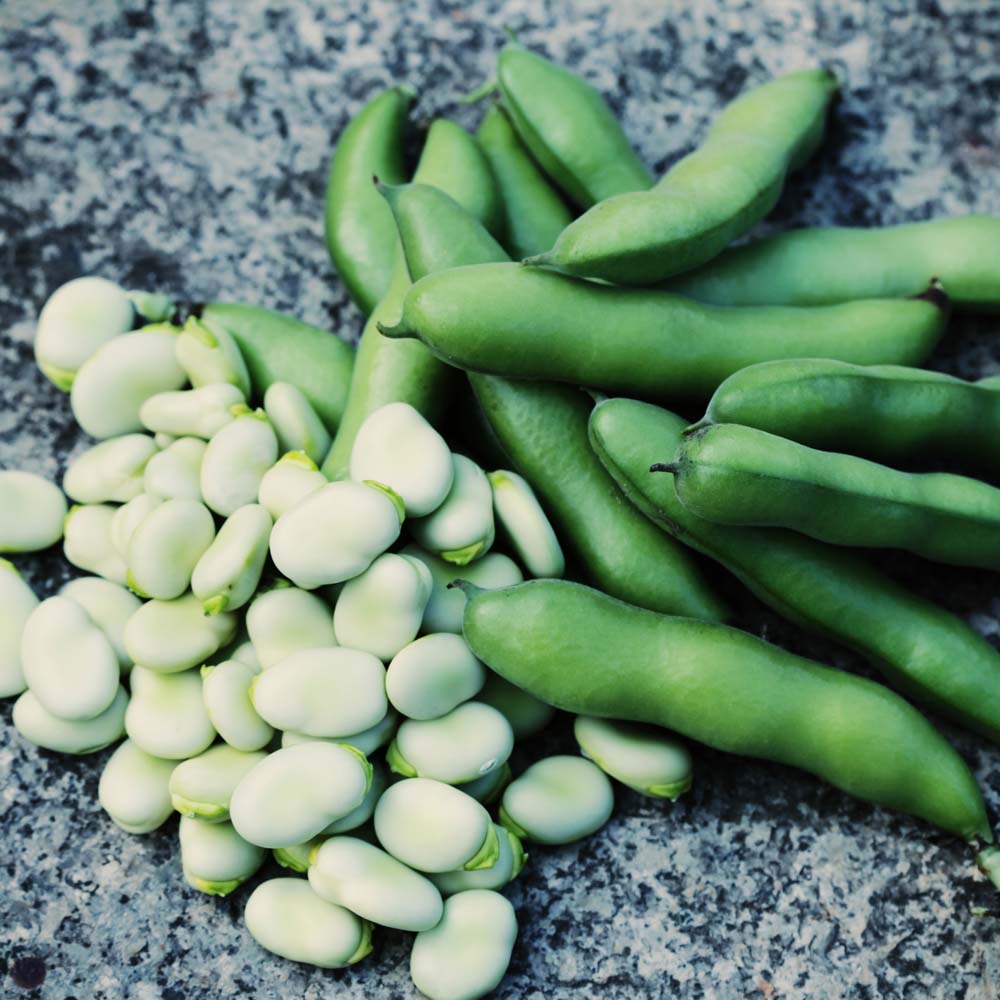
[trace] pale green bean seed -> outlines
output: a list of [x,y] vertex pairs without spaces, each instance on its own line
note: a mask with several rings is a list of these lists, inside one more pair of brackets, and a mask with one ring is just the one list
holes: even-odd
[[536,762],[509,785],[504,794],[500,811],[500,822],[517,834],[520,838],[551,845],[567,844],[596,832],[611,817],[614,801],[611,783],[603,771],[590,761],[581,757],[557,755]]
[[689,751],[676,737],[657,727],[578,715],[574,722],[574,735],[583,754],[594,762],[607,774],[643,795],[675,799],[690,788],[692,780],[692,763]]
[[267,555],[272,522],[271,516],[263,506],[252,502],[240,508],[227,518],[211,545],[205,551],[194,568],[191,579],[192,592],[202,601],[205,613],[213,615],[225,610],[235,610],[242,607],[253,597],[261,577]]
[[383,489],[350,481],[339,481],[326,485],[306,497],[279,518],[272,531],[270,549],[272,558],[279,571],[300,587],[310,589],[347,580],[365,571],[376,558],[388,549],[399,536],[403,514],[398,497],[394,500]]
[[390,708],[384,718],[371,728],[355,734],[326,737],[314,737],[289,730],[282,732],[281,747],[293,746],[303,743],[320,741],[337,744],[344,743],[354,747],[369,757],[376,751],[390,742],[398,727],[401,718],[394,709]]
[[110,540],[116,552],[121,556],[123,560],[127,558],[129,542],[136,528],[162,501],[145,493],[141,493],[115,510],[110,526]]
[[124,634],[125,649],[133,662],[153,671],[164,673],[181,672],[208,662],[217,651],[231,640],[236,630],[237,622],[235,615],[224,612],[214,616],[206,616],[197,597],[189,593],[170,601],[152,600],[141,606],[126,623]]
[[529,483],[517,473],[507,470],[499,470],[488,474],[492,492],[495,515],[529,574],[534,577],[561,577],[565,569],[565,560],[561,546],[552,526]]
[[421,872],[443,872],[461,868],[473,870],[494,865],[499,852],[497,837],[488,813],[480,803],[453,786],[427,778],[408,778],[390,786],[382,795],[374,814],[375,832],[382,846],[397,859]]
[[64,522],[64,536],[63,551],[65,557],[72,565],[123,586],[127,580],[127,565],[111,541],[111,528],[116,508],[105,504],[85,504],[72,506]]
[[148,753],[165,759],[180,760],[196,756],[206,750],[214,741],[216,734],[203,704],[201,676],[197,670],[168,674],[155,672],[137,662],[130,675],[131,699],[125,715],[125,726],[128,737]]
[[230,806],[231,819],[242,837],[262,847],[275,848],[290,846],[312,838],[336,820],[347,815],[360,805],[368,791],[373,770],[364,755],[346,745],[335,746],[317,742],[281,749],[271,754],[244,777],[234,791]]
[[440,920],[443,908],[440,892],[427,878],[412,870],[380,848],[354,837],[336,836],[325,841],[314,853],[308,875],[310,885],[321,897],[381,926],[416,932],[433,927]]
[[377,557],[366,570],[346,583],[335,605],[333,619],[338,642],[342,645],[365,651],[388,661],[414,639],[418,633],[433,584],[431,573],[419,559],[388,553]]
[[0,519],[0,553],[17,553],[38,551],[54,544],[62,537],[64,520],[67,513],[67,502],[61,490],[47,479],[33,473],[3,469],[0,473],[0,509],[3,513]]
[[466,782],[459,785],[460,790],[485,805],[490,805],[498,799],[512,779],[512,773],[509,763],[505,764],[470,782]]
[[249,605],[246,615],[246,627],[261,668],[266,670],[296,651],[336,645],[332,614],[328,606],[317,596],[295,587],[279,587],[257,595]]
[[503,978],[509,965],[518,930],[515,912],[509,901],[497,892],[475,889],[458,893],[445,901],[442,919],[438,925],[417,935],[411,951],[410,970],[414,984],[430,1000],[475,1000],[492,992]]
[[355,648],[327,647],[300,650],[289,655],[269,668],[253,681],[252,703],[260,716],[277,729],[290,730],[310,736],[325,737],[363,732],[385,718],[388,707],[385,691],[385,669],[380,660],[370,653]]
[[450,449],[442,437],[413,406],[398,401],[382,406],[367,417],[358,430],[350,457],[350,477],[357,482],[372,481],[386,485],[402,498],[407,518],[427,516],[443,503],[451,488],[454,472]]
[[372,766],[372,776],[370,785],[363,802],[350,813],[326,827],[322,833],[327,836],[346,833],[358,829],[370,820],[378,802],[388,785],[388,775],[386,769],[381,763],[375,762]]
[[485,554],[493,543],[495,530],[492,493],[489,481],[481,468],[474,462],[462,455],[452,455],[454,474],[451,489],[442,503],[433,513],[410,523],[411,533],[420,546],[450,563],[463,567]]
[[21,642],[25,623],[38,605],[38,599],[13,564],[0,558],[0,699],[18,695],[27,688],[21,663]]
[[234,419],[233,408],[248,401],[238,386],[226,383],[213,383],[198,388],[159,393],[147,399],[140,408],[140,420],[147,429],[156,433],[164,433],[178,437],[190,436],[208,440]]
[[92,621],[82,606],[67,597],[53,596],[39,603],[24,623],[21,645],[21,663],[27,686],[47,711],[60,718],[75,721],[91,719],[103,713],[112,704],[119,686],[120,672],[114,648],[101,630]]
[[157,393],[179,389],[186,383],[186,376],[174,358],[176,329],[166,324],[159,324],[110,340],[99,348],[80,368],[72,384],[70,396],[73,414],[81,428],[92,437],[104,439],[141,430],[140,409],[145,400]]
[[330,448],[331,437],[323,423],[301,390],[295,385],[285,382],[274,382],[266,389],[263,401],[264,409],[277,435],[282,452],[303,452],[314,462],[322,462]]
[[179,597],[186,592],[191,582],[192,572],[215,538],[215,522],[209,510],[199,501],[188,499],[170,499],[157,506],[133,531],[128,547],[127,566],[129,587],[142,597],[168,601]]
[[545,728],[556,714],[552,707],[512,684],[492,671],[487,671],[487,677],[484,685],[477,697],[478,700],[495,708],[505,716],[510,724],[516,740],[536,734]]
[[475,657],[462,637],[451,633],[434,633],[417,639],[399,651],[389,665],[386,677],[386,687],[388,698],[397,710],[411,719],[432,719],[444,715],[476,695],[486,680],[486,670],[480,661]]
[[405,777],[424,777],[454,785],[476,780],[505,765],[513,749],[514,741],[513,732],[506,718],[498,710],[479,702],[471,701],[460,705],[444,716],[428,720],[406,720],[400,726],[395,739],[387,752],[387,762],[393,771]]
[[493,890],[498,891],[512,881],[521,871],[527,858],[520,840],[515,834],[498,824],[495,824],[499,845],[499,855],[495,864],[488,868],[471,871],[460,869],[452,872],[436,873],[428,876],[444,896],[474,889]]
[[237,407],[235,419],[220,429],[209,442],[201,465],[200,478],[201,494],[207,506],[217,514],[227,517],[240,507],[257,501],[261,481],[265,473],[278,459],[278,447],[276,435],[262,411],[252,411],[245,407]]
[[210,822],[216,822],[228,819],[230,803],[234,790],[242,779],[268,755],[263,752],[243,752],[225,744],[216,744],[199,754],[178,764],[170,777],[169,792],[173,808],[183,815],[197,818]]
[[125,293],[137,313],[145,320],[152,323],[162,322],[168,320],[176,309],[176,303],[168,296],[162,293],[131,289]]
[[[309,866],[311,853],[325,841],[326,837],[320,835],[303,843],[273,850],[272,854],[276,863],[289,870],[303,874],[307,873]],[[301,880],[296,880],[299,884],[303,884]]]
[[197,388],[216,383],[230,384],[239,388],[245,398],[250,398],[251,386],[248,370],[237,344],[228,331],[218,326],[212,331],[194,316],[188,318],[180,335],[176,339],[176,361],[184,371],[192,385]]
[[81,577],[69,582],[61,589],[60,594],[82,606],[93,622],[105,635],[114,649],[121,673],[126,675],[134,664],[124,646],[124,629],[128,620],[141,606],[140,600],[125,587],[99,577]]
[[98,789],[99,802],[114,822],[126,832],[140,834],[151,832],[161,826],[174,813],[168,786],[176,761],[160,759],[147,753],[130,740],[125,740],[110,757],[101,774]]
[[230,659],[236,660],[251,667],[254,673],[259,673],[262,668],[253,645],[249,638],[233,648],[229,656]]
[[34,349],[36,361],[43,374],[60,389],[68,392],[79,369],[104,343],[130,330],[135,320],[135,310],[123,290],[115,283],[96,276],[87,276],[74,279],[61,286],[50,295],[40,313],[35,334]]
[[227,896],[255,873],[265,861],[265,850],[242,839],[231,823],[224,821],[213,823],[183,815],[179,824],[179,836],[183,873],[188,885],[209,895]]
[[146,494],[159,499],[180,499],[201,500],[200,479],[200,469],[207,446],[205,442],[195,437],[182,437],[173,441],[149,460],[144,471],[143,489]]
[[145,434],[133,433],[100,442],[71,460],[64,476],[63,487],[66,494],[77,503],[88,504],[111,502],[125,503],[142,492],[145,467],[158,450],[152,438]]
[[512,585],[523,581],[523,574],[515,562],[500,552],[491,552],[480,559],[460,569],[413,545],[408,545],[400,553],[420,559],[430,570],[433,578],[433,588],[424,613],[423,630],[428,633],[447,632],[461,634],[466,596],[457,588],[448,588],[448,584],[458,578],[474,583],[482,589],[493,589]]
[[264,882],[255,889],[247,902],[244,918],[250,934],[265,949],[284,958],[325,968],[340,968],[354,964],[371,952],[372,924],[342,907],[322,899],[305,880],[292,878],[277,878]]
[[257,750],[267,745],[273,737],[275,731],[255,710],[251,697],[251,688],[260,670],[234,658],[218,664],[202,667],[203,697],[209,718],[219,735],[227,744],[241,751]]
[[179,439],[176,436],[162,432],[153,433],[153,439],[158,449],[163,450],[167,448]]
[[275,520],[303,499],[327,484],[327,479],[312,460],[304,452],[292,451],[283,455],[263,476],[258,493],[259,503],[264,506]]
[[46,710],[31,691],[23,692],[14,704],[12,719],[18,732],[28,741],[43,748],[64,753],[80,755],[96,752],[115,742],[125,734],[124,718],[129,699],[124,687],[119,687],[114,700],[105,712],[93,719],[73,721],[61,719]]

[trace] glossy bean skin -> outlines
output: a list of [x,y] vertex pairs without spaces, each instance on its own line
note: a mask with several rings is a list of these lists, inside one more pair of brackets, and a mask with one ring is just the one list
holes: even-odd
[[853,456],[815,450],[762,431],[731,424],[705,426],[684,436],[671,466],[678,498],[694,513],[716,523],[786,528],[838,545],[904,549],[936,562],[1000,569],[1000,490],[974,479],[947,473],[906,473]]
[[824,359],[798,359],[754,365],[733,374],[720,385],[708,403],[704,423],[733,423],[753,427],[822,450],[847,452],[891,464],[932,456],[961,460],[974,467],[1000,470],[1000,385],[967,381],[942,373],[900,366],[860,366]]
[[[654,609],[719,620],[728,613],[703,580],[695,564],[683,550],[649,525],[628,503],[594,455],[587,440],[586,423],[591,404],[585,394],[565,386],[476,375],[469,376],[477,401],[500,445],[516,468],[532,485],[561,539],[592,581],[617,596]],[[422,278],[426,271],[429,244],[452,245],[457,261],[502,261],[506,256],[498,243],[455,202],[434,191],[410,199],[408,191],[395,202],[403,249],[413,277]]]
[[652,176],[630,145],[615,116],[598,91],[577,75],[512,42],[499,54],[497,78],[503,105],[523,142],[552,179],[580,206],[586,208],[611,196],[649,189],[653,182]]
[[[376,324],[396,321],[410,281],[406,261],[399,254],[387,292],[372,313],[362,333],[344,415],[328,455],[321,468],[330,480],[346,476],[355,437],[366,417],[387,403],[406,402],[434,422],[448,402],[448,384],[455,376],[421,345],[401,345],[382,336]],[[430,185],[448,193],[492,231],[500,225],[500,200],[490,166],[474,138],[451,121],[439,119],[432,123],[413,179],[415,183]],[[444,247],[450,253],[434,265],[432,270],[452,266],[451,247]],[[384,186],[379,189],[385,196],[392,189]]]
[[649,286],[706,262],[769,213],[780,196],[787,174],[807,162],[822,138],[828,106],[837,92],[837,81],[827,70],[813,69],[787,74],[745,93],[722,110],[701,146],[673,165],[652,190],[627,194],[599,203],[564,230],[552,249],[528,262],[549,265],[572,274],[633,286]]
[[507,113],[497,104],[487,110],[477,134],[477,138],[492,168],[500,193],[504,213],[502,242],[512,258],[518,260],[547,250],[572,218],[567,206],[552,188],[518,137]]
[[373,188],[372,177],[376,176],[388,183],[402,183],[406,178],[402,141],[408,109],[416,95],[412,87],[402,83],[384,90],[366,104],[341,133],[330,164],[325,199],[325,227],[327,248],[334,267],[353,299],[367,315],[387,290],[397,251],[397,237],[390,213]]
[[596,452],[631,501],[666,532],[724,566],[764,603],[803,629],[829,637],[865,657],[893,685],[910,698],[995,741],[1000,741],[1000,654],[962,619],[911,593],[856,554],[786,530],[716,525],[693,514],[678,499],[670,474],[648,471],[658,454],[679,444],[686,421],[664,410],[634,400],[612,399],[597,405],[590,419],[590,436]]
[[823,357],[863,364],[923,364],[944,332],[948,314],[941,293],[935,289],[925,298],[906,300],[871,300],[814,308],[780,307],[735,308],[707,306],[662,291],[615,288],[513,264],[478,264],[429,275],[416,283],[406,296],[400,323],[382,329],[387,336],[416,337],[439,359],[465,369],[516,378],[562,381],[662,402],[704,401],[725,378],[749,364],[785,358]]
[[784,232],[727,250],[703,267],[671,280],[669,287],[680,294],[722,305],[752,305],[775,304],[817,305],[866,298],[918,295],[931,276],[938,276],[958,310],[995,311],[1000,305],[1000,276],[994,263],[1000,255],[1000,218],[993,216],[966,216],[875,228],[821,227]]
[[476,655],[505,678],[559,708],[577,713],[656,724],[723,751],[776,761],[804,769],[854,796],[923,818],[973,843],[993,841],[976,780],[951,746],[916,709],[881,685],[792,655],[746,633],[720,625],[660,615],[630,606],[582,585],[542,579],[502,590],[471,593],[464,619],[464,633]]
[[224,330],[236,341],[247,367],[256,398],[261,400],[268,387],[277,382],[290,382],[303,393],[329,431],[334,431],[342,418],[355,359],[355,349],[336,335],[277,312],[246,304],[226,302],[211,302],[200,308],[200,319],[211,331]]

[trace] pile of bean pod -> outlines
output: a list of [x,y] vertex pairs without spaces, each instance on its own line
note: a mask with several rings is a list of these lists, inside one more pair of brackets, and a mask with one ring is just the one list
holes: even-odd
[[[402,84],[374,97],[339,137],[327,187],[326,234],[332,262],[367,319],[358,347],[295,320],[239,303],[179,304],[160,292],[126,292],[108,279],[81,277],[54,292],[40,313],[35,348],[40,371],[69,394],[75,420],[97,443],[69,462],[61,489],[29,472],[0,471],[0,553],[26,553],[58,544],[83,575],[40,603],[10,563],[0,562],[0,696],[17,696],[13,722],[26,740],[62,753],[94,753],[126,737],[106,762],[98,790],[102,806],[123,831],[148,834],[179,812],[180,870],[194,889],[225,896],[272,860],[291,874],[260,881],[245,903],[248,932],[271,953],[328,968],[356,963],[372,950],[374,926],[413,931],[412,980],[432,1000],[479,998],[499,985],[512,955],[518,921],[501,891],[523,868],[526,844],[562,845],[596,832],[613,813],[612,778],[641,793],[673,800],[691,785],[690,754],[669,730],[719,749],[800,766],[855,796],[923,818],[971,843],[980,868],[1000,886],[1000,853],[970,769],[917,705],[1000,739],[1000,654],[965,623],[885,577],[850,547],[901,548],[944,563],[1000,569],[1000,489],[965,475],[902,471],[911,462],[945,457],[994,474],[1000,465],[1000,379],[972,383],[920,369],[946,329],[950,310],[1000,308],[1000,218],[945,219],[884,230],[804,229],[725,250],[772,209],[786,180],[819,146],[837,83],[826,70],[795,72],[748,91],[722,111],[703,142],[655,184],[599,95],[576,76],[511,42],[499,55],[495,102],[475,138],[447,119],[432,122],[412,177],[401,154],[412,90]],[[709,557],[786,618],[862,654],[906,699],[880,684],[803,659],[725,624],[731,612],[702,575],[700,559]],[[547,727],[555,708],[572,712],[579,753],[543,757],[513,777],[513,745]]]

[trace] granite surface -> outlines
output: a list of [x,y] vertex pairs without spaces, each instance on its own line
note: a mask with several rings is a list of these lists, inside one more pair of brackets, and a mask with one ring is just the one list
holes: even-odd
[[[407,79],[419,88],[416,123],[447,113],[472,128],[481,109],[458,104],[458,97],[489,75],[504,23],[518,29],[524,42],[575,68],[606,93],[644,157],[658,171],[692,146],[723,102],[773,74],[818,62],[832,66],[845,86],[828,141],[813,163],[793,180],[768,226],[826,223],[880,224],[972,211],[1000,213],[1000,6],[997,2],[612,0],[500,0],[454,3],[103,0],[5,0],[0,18],[0,464],[59,476],[69,453],[84,446],[63,396],[39,376],[30,358],[33,317],[48,292],[68,278],[88,272],[191,299],[236,298],[284,309],[353,339],[361,321],[330,269],[321,237],[324,173],[333,138],[366,98],[391,81]],[[976,871],[963,844],[915,822],[864,805],[789,769],[699,751],[696,787],[675,806],[621,794],[616,817],[597,837],[561,850],[538,850],[511,892],[522,926],[510,973],[496,995],[517,1000],[776,997],[991,998],[1000,990],[1000,898]],[[97,780],[106,753],[77,761],[34,750],[12,732],[7,704],[0,720],[0,990],[3,996],[60,1000],[411,997],[405,935],[378,933],[376,954],[349,972],[324,972],[276,959],[258,949],[240,924],[245,891],[222,902],[193,892],[181,880],[174,823],[148,837],[131,837],[109,824],[96,802]],[[991,574],[935,568],[899,557],[884,565],[1000,642],[1000,603]],[[934,365],[970,376],[1000,369],[1000,320],[956,323]],[[738,597],[747,628],[839,666],[865,671],[857,661],[786,626]],[[1000,750],[945,727],[978,774],[991,809],[1000,807]],[[51,592],[67,575],[58,555],[18,560],[41,594]]]

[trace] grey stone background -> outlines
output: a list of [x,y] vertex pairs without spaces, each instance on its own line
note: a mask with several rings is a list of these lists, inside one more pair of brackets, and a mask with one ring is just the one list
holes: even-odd
[[[493,0],[453,3],[106,0],[5,0],[0,14],[0,464],[60,476],[69,451],[83,446],[64,398],[37,374],[31,359],[32,319],[49,291],[68,278],[88,272],[191,299],[234,298],[280,308],[354,339],[361,323],[326,261],[321,222],[325,168],[334,137],[367,97],[390,82],[406,78],[418,87],[417,124],[444,113],[473,128],[480,112],[456,100],[488,75],[506,23],[518,29],[524,42],[573,67],[606,93],[647,162],[658,171],[692,146],[724,101],[774,74],[821,61],[835,69],[845,89],[823,151],[791,184],[768,226],[832,223],[881,224],[972,211],[1000,214],[1000,6],[996,2],[609,0]],[[621,794],[616,818],[597,837],[565,849],[539,851],[512,890],[522,929],[502,998],[559,998],[996,997],[1000,980],[998,899],[961,843],[915,822],[867,807],[790,770],[699,751],[696,787],[673,807]],[[3,996],[58,1000],[412,997],[404,935],[379,933],[376,954],[347,972],[324,972],[274,959],[258,949],[240,925],[245,891],[223,902],[194,893],[182,882],[172,824],[152,836],[132,838],[108,823],[95,798],[104,757],[70,760],[30,748],[12,731],[4,705],[0,734],[0,976]],[[884,565],[1000,641],[996,577],[897,559]],[[934,365],[972,377],[1000,369],[1000,321],[957,322]],[[796,650],[854,670],[861,664],[785,626],[743,598],[745,625]],[[992,810],[1000,806],[1000,750],[949,727],[948,733],[976,770]],[[40,592],[49,593],[66,576],[58,555],[19,561]]]

